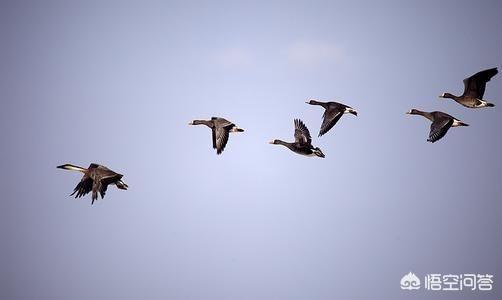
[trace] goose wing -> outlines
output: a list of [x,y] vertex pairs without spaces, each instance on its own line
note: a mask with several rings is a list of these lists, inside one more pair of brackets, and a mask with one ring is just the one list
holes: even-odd
[[225,127],[215,127],[217,128],[213,128],[213,148],[217,150],[218,155],[222,153],[225,148],[228,141],[229,135],[229,129]]
[[70,197],[71,196],[75,195],[75,198],[79,198],[85,195],[91,191],[92,190],[93,182],[92,178],[87,175],[84,175],[81,180],[74,189],[71,195],[70,193]]
[[215,126],[212,131],[213,137],[213,148],[217,150],[217,155],[221,154],[224,150],[228,141],[230,129],[232,129],[235,125],[235,124],[223,118],[213,117],[210,119],[214,122]]
[[211,128],[212,134],[212,139],[213,149],[216,149],[217,148],[216,137],[216,130],[213,126],[213,128]]
[[295,131],[294,135],[295,139],[295,142],[301,144],[306,144],[310,145],[311,143],[311,137],[310,133],[308,129],[303,122],[299,119],[295,119],[294,121],[295,127]]
[[217,127],[223,127],[236,126],[233,123],[223,118],[217,117],[212,117],[211,119],[214,123],[216,128]]
[[105,195],[107,190],[108,185],[114,183],[119,180],[124,176],[111,170],[104,166],[95,164],[95,168],[92,169],[91,174],[93,178],[92,193],[92,204],[97,198],[98,191],[103,199]]
[[99,187],[99,191],[101,195],[101,198],[104,198],[105,195],[107,190],[108,185],[115,183],[120,180],[123,176],[123,175],[116,173],[112,174],[110,174],[103,177],[100,182],[101,184]]
[[432,142],[433,143],[445,136],[448,131],[451,127],[453,123],[454,120],[451,118],[439,118],[432,122],[428,141]]
[[339,109],[329,108],[324,112],[323,116],[323,120],[319,134],[319,136],[321,136],[328,132],[335,124],[339,121],[343,114]]
[[99,166],[91,170],[90,176],[92,177],[93,181],[98,182],[112,183],[116,180],[120,179],[123,175],[117,173],[111,170],[106,167],[99,165]]
[[98,191],[101,191],[102,187],[101,181],[97,180],[98,181],[94,181],[92,187],[92,200],[91,205],[93,204],[96,199],[97,201],[98,195]]
[[484,94],[487,82],[491,80],[491,78],[497,74],[498,72],[497,68],[493,68],[491,69],[483,70],[463,80],[464,86],[464,92],[463,96],[474,97],[474,98],[483,99]]

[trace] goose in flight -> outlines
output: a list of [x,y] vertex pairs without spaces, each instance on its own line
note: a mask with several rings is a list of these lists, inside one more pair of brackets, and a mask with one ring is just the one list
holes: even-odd
[[326,156],[323,153],[320,148],[312,146],[311,141],[311,137],[308,129],[303,122],[299,119],[294,119],[295,131],[294,136],[296,141],[291,143],[276,139],[269,142],[270,144],[281,145],[286,147],[295,153],[307,156],[317,156],[323,158]]
[[318,137],[323,135],[329,131],[340,119],[344,114],[349,113],[357,116],[357,111],[350,107],[346,105],[336,102],[322,102],[314,100],[311,100],[305,103],[312,105],[317,105],[322,106],[325,110],[323,116],[323,120]]
[[448,98],[452,99],[462,105],[469,108],[495,107],[495,105],[484,100],[483,99],[484,94],[487,82],[491,80],[491,78],[498,73],[497,67],[485,70],[481,71],[463,80],[464,86],[464,91],[462,96],[456,96],[449,93],[443,93],[439,98]]
[[79,198],[92,191],[92,205],[98,197],[98,191],[102,199],[103,199],[107,190],[108,185],[113,184],[118,188],[126,191],[129,186],[120,179],[124,176],[111,170],[104,166],[98,164],[92,163],[87,169],[70,164],[59,165],[57,168],[81,172],[84,174],[81,180],[75,188],[73,192],[70,196],[73,196],[76,192],[75,198]]
[[451,127],[464,126],[470,126],[455,118],[450,115],[440,111],[426,112],[415,109],[411,109],[407,114],[420,115],[432,121],[429,137],[427,141],[434,143],[446,135],[446,134]]
[[211,120],[194,120],[188,124],[191,125],[205,125],[212,129],[212,139],[213,149],[216,149],[218,156],[223,152],[228,141],[230,132],[243,132],[244,130],[238,127],[233,123],[223,118],[216,117],[212,117]]

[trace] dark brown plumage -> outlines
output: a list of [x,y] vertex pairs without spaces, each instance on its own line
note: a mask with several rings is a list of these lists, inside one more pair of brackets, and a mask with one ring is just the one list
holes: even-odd
[[439,98],[448,98],[452,99],[462,105],[469,108],[494,107],[495,105],[484,100],[483,101],[484,94],[486,87],[487,82],[491,80],[491,78],[498,73],[497,67],[481,71],[463,80],[464,86],[464,91],[462,96],[456,96],[449,93],[443,93]]
[[433,143],[443,138],[451,127],[464,126],[470,126],[455,118],[450,115],[440,111],[426,112],[415,109],[411,109],[407,114],[420,115],[432,121],[428,141]]
[[212,129],[212,139],[213,149],[217,149],[217,154],[220,155],[224,150],[228,141],[230,132],[243,132],[244,130],[238,127],[233,123],[223,118],[216,117],[212,117],[211,120],[195,120],[189,123],[189,125],[205,125]]
[[323,116],[323,120],[318,137],[323,135],[329,131],[340,119],[345,113],[349,113],[357,116],[357,111],[350,107],[344,104],[336,102],[322,102],[314,100],[311,100],[305,103],[312,105],[317,105],[322,106],[325,110]]
[[106,193],[108,185],[115,184],[120,189],[127,190],[128,186],[120,179],[124,176],[117,173],[104,166],[98,164],[92,163],[87,169],[77,166],[71,164],[67,164],[56,167],[58,168],[82,172],[84,174],[81,180],[75,188],[71,196],[75,195],[75,198],[79,198],[92,191],[92,205],[98,197],[98,191],[102,199],[103,199]]
[[314,147],[311,143],[311,136],[308,129],[303,122],[299,118],[294,120],[295,127],[295,131],[294,135],[295,139],[295,142],[291,143],[276,139],[269,142],[270,144],[281,145],[286,147],[295,153],[307,156],[317,156],[322,158],[326,157],[325,156],[319,147]]

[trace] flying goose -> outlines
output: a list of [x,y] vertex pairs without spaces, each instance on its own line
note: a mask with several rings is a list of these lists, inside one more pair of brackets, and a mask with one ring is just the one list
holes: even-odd
[[269,142],[270,144],[281,145],[286,147],[295,153],[307,156],[317,156],[323,158],[325,157],[320,148],[316,147],[314,148],[311,143],[311,137],[308,129],[303,122],[299,118],[294,120],[295,127],[295,131],[294,135],[295,139],[295,142],[291,143],[276,139]]
[[228,141],[230,131],[231,132],[243,132],[244,130],[238,127],[233,123],[223,118],[216,117],[212,117],[211,120],[194,120],[188,124],[191,125],[205,125],[212,129],[212,135],[213,149],[216,149],[218,155],[222,153]]
[[312,105],[317,105],[322,106],[325,110],[323,116],[323,120],[318,137],[323,135],[329,131],[338,121],[342,116],[343,114],[348,113],[352,114],[357,116],[357,111],[350,107],[346,105],[336,102],[322,102],[314,100],[311,100],[305,103]]
[[420,115],[432,121],[429,137],[427,141],[434,143],[446,135],[450,127],[465,126],[469,126],[469,125],[443,112],[437,111],[430,112],[426,112],[415,109],[411,109],[407,114]]
[[456,96],[449,93],[444,93],[438,97],[443,98],[448,98],[452,99],[462,105],[469,108],[495,107],[495,105],[484,100],[483,99],[484,94],[487,82],[494,76],[498,73],[497,67],[481,71],[463,80],[464,86],[464,91],[462,96]]
[[81,180],[75,188],[73,192],[70,196],[73,196],[76,192],[75,198],[79,198],[92,191],[92,205],[98,197],[98,191],[100,194],[102,199],[104,198],[108,185],[115,184],[119,189],[126,190],[129,186],[120,179],[124,176],[111,170],[104,166],[92,162],[87,169],[70,164],[59,165],[57,168],[82,172],[84,174]]

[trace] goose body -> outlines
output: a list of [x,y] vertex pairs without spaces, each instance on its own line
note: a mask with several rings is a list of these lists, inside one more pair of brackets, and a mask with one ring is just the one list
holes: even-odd
[[244,130],[238,127],[233,123],[223,118],[217,117],[213,117],[209,120],[194,120],[188,124],[191,125],[204,125],[208,127],[212,130],[212,141],[213,149],[216,149],[218,155],[220,155],[224,150],[228,141],[230,132],[243,132]]
[[129,186],[122,181],[123,175],[115,172],[102,165],[92,163],[87,169],[70,164],[66,164],[56,167],[63,169],[81,172],[84,174],[81,180],[75,188],[71,196],[75,194],[75,198],[79,198],[91,192],[92,192],[92,205],[97,198],[100,193],[102,200],[106,193],[108,185],[113,184],[118,188],[126,191]]
[[495,105],[483,99],[484,94],[487,82],[491,80],[491,78],[497,74],[498,72],[497,68],[491,68],[479,72],[463,80],[464,86],[464,93],[460,96],[456,96],[452,94],[448,93],[443,93],[439,98],[448,98],[452,99],[462,105],[469,108],[495,107]]
[[344,104],[336,102],[322,102],[314,100],[311,100],[305,103],[312,105],[317,105],[322,106],[325,110],[323,116],[323,121],[319,133],[319,137],[323,135],[329,131],[340,119],[344,114],[349,113],[357,116],[357,111],[350,107]]
[[450,115],[440,111],[426,112],[415,109],[411,109],[407,114],[420,115],[428,119],[432,122],[429,135],[428,141],[433,143],[443,138],[451,127],[465,126],[469,126],[469,125],[455,118]]
[[295,128],[295,132],[294,134],[295,138],[295,142],[287,142],[277,139],[273,140],[269,142],[270,144],[281,145],[285,146],[292,151],[298,154],[308,156],[315,156],[323,158],[325,157],[320,148],[312,146],[311,141],[311,137],[308,129],[303,122],[299,119],[294,119]]

